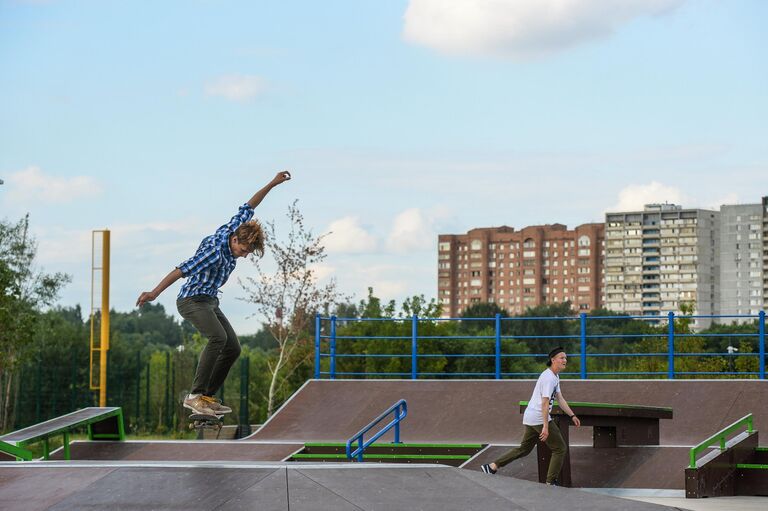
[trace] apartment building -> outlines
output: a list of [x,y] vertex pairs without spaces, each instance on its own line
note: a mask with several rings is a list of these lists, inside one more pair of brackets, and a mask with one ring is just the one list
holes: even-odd
[[[671,311],[678,312],[682,303],[694,302],[696,315],[718,314],[720,266],[719,254],[720,212],[700,209],[685,209],[675,204],[649,204],[641,211],[606,213],[605,236],[605,307],[614,311],[636,316],[657,316]],[[701,328],[708,326],[710,320],[696,320],[695,326]]]
[[[721,234],[720,253],[720,315],[755,315],[765,308],[765,253],[764,241],[766,197],[760,204],[723,205],[720,209],[721,216],[720,229]],[[751,321],[749,318],[740,321]]]
[[445,317],[457,317],[468,307],[476,303],[487,302],[496,303],[511,314],[522,314],[527,308],[539,305],[571,301],[575,310],[585,312],[601,307],[602,273],[602,261],[604,246],[604,223],[592,223],[579,226],[572,230],[561,224],[526,227],[518,231],[511,227],[478,228],[459,235],[448,234],[438,235],[438,297]]
[[763,301],[764,307],[768,302],[768,196],[762,198],[763,236]]

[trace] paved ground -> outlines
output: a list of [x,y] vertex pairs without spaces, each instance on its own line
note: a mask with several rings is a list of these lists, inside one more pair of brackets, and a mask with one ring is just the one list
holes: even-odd
[[660,511],[673,508],[570,489],[552,487],[506,477],[492,476],[473,471],[430,465],[377,465],[325,464],[321,465],[214,463],[151,463],[42,462],[33,464],[0,463],[0,508],[6,511],[67,510],[142,510],[161,509],[228,510],[241,509],[311,511],[381,510],[466,511],[496,509],[530,511],[560,509],[575,511]]
[[748,496],[693,499],[686,499],[683,490],[648,490],[582,489],[582,491],[593,492],[605,495],[619,496],[624,498],[676,508],[683,510],[700,511],[765,511],[768,505],[768,497],[752,497]]

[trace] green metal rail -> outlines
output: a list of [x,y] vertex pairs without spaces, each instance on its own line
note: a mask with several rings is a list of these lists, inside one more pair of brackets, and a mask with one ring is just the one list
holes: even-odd
[[700,453],[716,444],[721,451],[726,449],[726,445],[727,437],[734,432],[739,430],[746,425],[746,432],[750,435],[753,431],[753,417],[751,413],[711,436],[690,450],[690,463],[689,468],[698,469],[696,459]]

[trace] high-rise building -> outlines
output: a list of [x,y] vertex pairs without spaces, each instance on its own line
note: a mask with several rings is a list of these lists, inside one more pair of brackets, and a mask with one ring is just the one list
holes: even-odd
[[[720,207],[721,219],[720,233],[721,238],[720,249],[720,315],[757,315],[764,306],[764,243],[763,239],[764,221],[764,204],[724,205]],[[751,318],[739,321],[752,321]]]
[[[719,300],[719,250],[720,212],[700,209],[684,209],[680,206],[671,204],[650,204],[642,211],[606,213],[605,236],[605,307],[610,310],[635,316],[657,316],[670,311],[679,312],[681,303],[693,303],[696,315],[717,315]],[[696,327],[706,327],[711,321],[699,319],[694,322]]]
[[445,234],[438,237],[438,297],[445,317],[458,317],[468,306],[483,302],[494,302],[512,314],[521,314],[529,307],[570,301],[576,310],[585,312],[601,307],[602,270],[604,223],[583,224],[570,231],[562,224],[531,226],[518,231],[511,227],[477,228],[460,235]]
[[762,198],[762,214],[763,228],[762,232],[763,240],[763,301],[764,307],[768,302],[768,196]]

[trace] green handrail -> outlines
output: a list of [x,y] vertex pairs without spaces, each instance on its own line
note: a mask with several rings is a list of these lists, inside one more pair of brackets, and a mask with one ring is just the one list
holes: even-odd
[[690,450],[690,463],[689,468],[697,468],[696,458],[698,454],[712,446],[713,444],[718,443],[720,450],[726,450],[726,437],[735,431],[746,425],[747,429],[747,433],[751,434],[753,431],[753,417],[751,413],[711,436]]
[[32,452],[28,450],[6,442],[0,440],[0,451],[10,455],[16,457],[17,460],[30,461],[32,460]]

